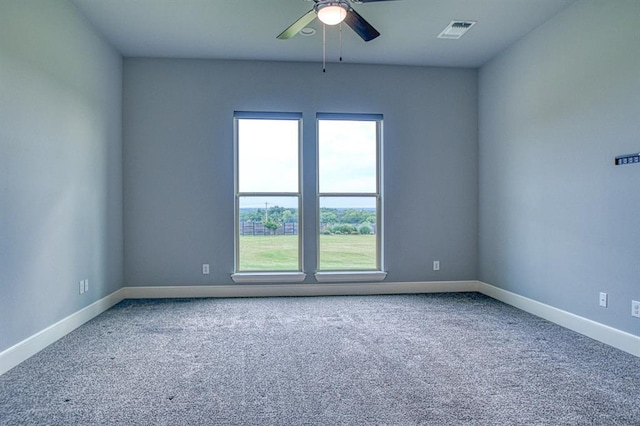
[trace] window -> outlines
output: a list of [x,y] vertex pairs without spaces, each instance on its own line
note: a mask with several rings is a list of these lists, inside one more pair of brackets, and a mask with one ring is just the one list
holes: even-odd
[[249,273],[252,281],[256,282],[257,273],[298,272],[294,279],[305,278],[301,273],[302,242],[300,232],[301,228],[301,166],[301,114],[242,113],[238,112],[234,114],[236,178],[235,183],[235,268],[234,281],[242,281],[242,273]]
[[[302,213],[302,114],[290,113],[261,113],[235,112],[234,118],[235,204],[235,264],[232,279],[236,282],[302,282],[306,276],[302,270],[303,250],[302,220],[306,216],[314,217],[313,210]],[[317,260],[315,277],[319,282],[364,281],[383,280],[387,276],[383,269],[382,240],[382,120],[382,115],[317,114],[317,161],[316,166],[317,188]]]
[[[377,115],[317,114],[318,148],[318,215],[319,219],[318,256],[318,271],[382,271],[381,243],[382,239],[381,158],[381,143],[382,117]],[[343,273],[338,279],[344,279]]]

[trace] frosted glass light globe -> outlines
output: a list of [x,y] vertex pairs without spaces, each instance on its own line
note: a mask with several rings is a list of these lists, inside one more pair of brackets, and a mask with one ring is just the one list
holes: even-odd
[[338,4],[329,4],[323,7],[319,7],[317,11],[318,17],[324,24],[329,25],[334,25],[338,24],[344,20],[347,14],[347,10],[342,5]]

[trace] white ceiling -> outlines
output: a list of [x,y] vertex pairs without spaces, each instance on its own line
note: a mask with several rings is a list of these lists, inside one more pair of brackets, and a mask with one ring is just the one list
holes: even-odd
[[[298,35],[289,40],[276,40],[278,34],[312,8],[313,2],[306,0],[71,0],[108,41],[126,57],[214,58],[219,59],[295,61],[316,62],[322,61],[322,29],[316,19],[310,26],[318,30],[315,36],[309,37]],[[432,66],[478,67],[577,0],[399,0],[364,4],[353,4],[354,8],[383,35],[365,44],[350,28],[344,26],[344,62]],[[477,22],[461,40],[443,40],[436,37],[452,20],[472,20]],[[327,27],[327,61],[336,62],[339,56],[339,30],[335,27]]]

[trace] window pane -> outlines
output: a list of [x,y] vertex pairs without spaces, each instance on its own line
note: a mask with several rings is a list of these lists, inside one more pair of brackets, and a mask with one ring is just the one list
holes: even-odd
[[320,197],[320,225],[319,248],[319,270],[329,271],[346,270],[374,270],[378,268],[377,261],[377,218],[376,197]]
[[298,192],[298,160],[299,120],[269,119],[238,119],[238,160],[239,164],[238,185],[239,192]]
[[377,122],[373,121],[318,120],[319,146],[319,189],[321,193],[376,193],[377,189],[376,164]]
[[239,197],[239,227],[238,238],[239,260],[238,270],[243,272],[254,271],[296,271],[300,270],[299,257],[299,220],[298,197],[244,197]]

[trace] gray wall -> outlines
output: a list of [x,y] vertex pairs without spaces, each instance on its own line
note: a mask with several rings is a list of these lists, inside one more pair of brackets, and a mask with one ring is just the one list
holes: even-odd
[[[68,1],[0,0],[0,352],[121,287],[122,281],[122,238],[121,107],[122,61],[118,54],[95,35]],[[78,281],[86,278],[90,280],[90,292],[80,297]]]
[[[316,269],[315,207],[315,112],[384,113],[384,151],[385,251],[388,281],[455,280],[475,279],[477,272],[477,100],[477,70],[330,64],[324,76],[320,64],[183,60],[126,59],[124,63],[124,193],[125,281],[126,286],[228,284],[233,267],[233,135],[232,120],[234,110],[303,112],[305,271],[312,274]],[[201,263],[211,263],[211,275],[201,275]],[[432,271],[431,260],[441,260],[441,272]]]
[[[640,320],[630,316],[632,298],[640,301],[640,166],[613,166],[614,156],[640,151],[640,33],[637,28],[640,6],[637,0],[585,0],[576,3],[482,68],[479,79],[480,103],[480,257],[479,278],[486,282],[553,306],[640,336]],[[599,291],[609,292],[610,304],[606,310],[597,306]]]

